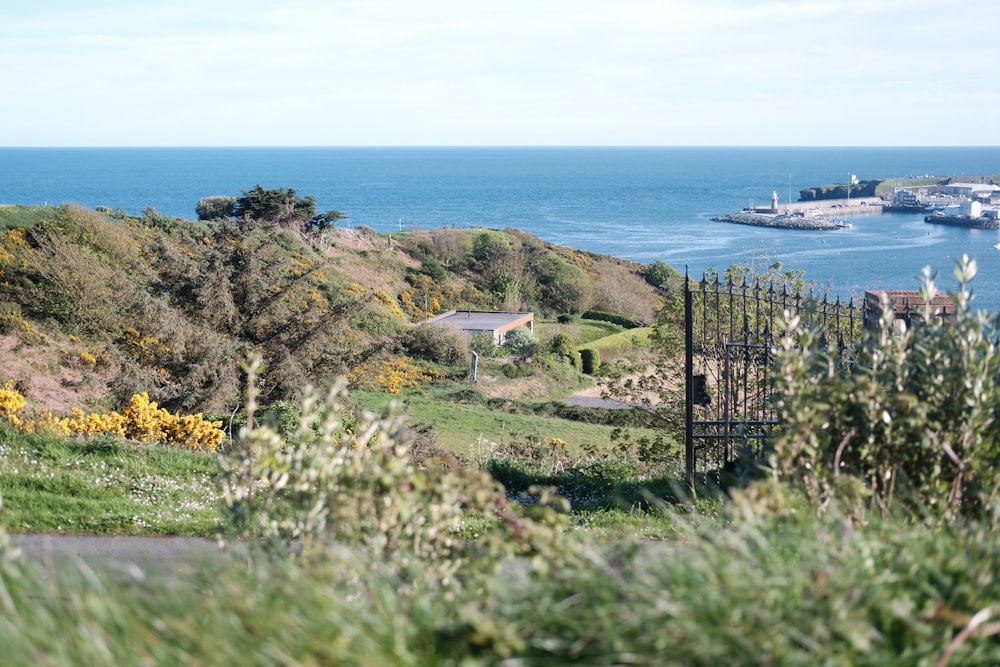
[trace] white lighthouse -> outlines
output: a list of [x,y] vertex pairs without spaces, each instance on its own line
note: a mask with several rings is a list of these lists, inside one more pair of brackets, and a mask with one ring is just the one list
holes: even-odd
[[777,213],[778,209],[778,202],[779,198],[775,190],[772,194],[771,204],[772,203],[771,209],[773,213]]

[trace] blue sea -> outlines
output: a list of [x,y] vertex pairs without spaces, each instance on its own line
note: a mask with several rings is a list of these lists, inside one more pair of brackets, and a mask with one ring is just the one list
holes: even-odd
[[1000,311],[1000,257],[998,233],[925,224],[921,215],[887,214],[851,218],[852,228],[831,232],[775,230],[712,222],[711,217],[770,202],[773,191],[784,201],[797,200],[799,189],[845,180],[853,173],[860,179],[931,175],[952,176],[1000,174],[1000,147],[785,148],[588,148],[316,148],[0,148],[0,204],[76,203],[88,207],[106,206],[139,215],[148,207],[170,216],[194,218],[196,201],[210,195],[237,196],[259,184],[266,188],[293,187],[302,195],[314,195],[319,211],[337,209],[349,216],[346,226],[364,225],[383,232],[444,227],[521,228],[554,243],[649,263],[659,259],[697,276],[710,267],[721,269],[735,262],[781,262],[788,268],[804,268],[806,278],[846,298],[870,288],[917,289],[923,266],[939,271],[941,285],[948,290],[957,286],[952,274],[956,259],[966,254],[978,260],[979,275],[973,284],[977,307]]

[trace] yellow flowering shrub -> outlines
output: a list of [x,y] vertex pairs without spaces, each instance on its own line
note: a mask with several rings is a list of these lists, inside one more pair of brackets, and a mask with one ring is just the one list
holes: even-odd
[[124,330],[126,348],[134,359],[146,365],[154,365],[160,359],[167,357],[173,350],[154,336],[141,334],[137,329],[130,327]]
[[73,433],[88,434],[95,434],[104,433],[117,435],[123,438],[126,437],[126,430],[127,422],[125,417],[118,412],[98,413],[85,413],[78,408],[74,408],[70,417],[66,420],[69,428]]
[[25,399],[19,392],[15,390],[13,381],[9,381],[0,387],[0,417],[17,426],[21,423],[19,415],[25,404]]
[[363,389],[378,390],[393,394],[399,394],[404,389],[416,389],[424,382],[435,379],[439,374],[431,370],[420,367],[411,358],[404,356],[373,359],[356,366],[351,372],[348,379],[351,384]]
[[17,333],[25,342],[32,343],[43,344],[48,342],[48,338],[29,323],[17,312],[2,312],[0,315],[0,333]]
[[161,441],[166,439],[165,424],[172,420],[169,411],[158,407],[157,403],[149,400],[148,392],[133,395],[129,405],[124,408],[122,412],[126,420],[126,437],[144,442]]
[[71,431],[66,420],[55,415],[47,409],[42,409],[38,415],[33,418],[21,420],[20,429],[29,433],[49,433],[63,436],[67,436],[71,435]]
[[357,283],[352,283],[347,287],[346,291],[348,295],[354,298],[360,298],[364,297],[367,293],[367,289],[363,286]]
[[394,299],[382,289],[375,291],[374,297],[374,301],[386,306],[392,313],[398,317],[405,319],[406,316]]
[[25,398],[8,382],[0,388],[0,417],[22,430],[29,432],[47,432],[67,436],[75,434],[110,434],[146,442],[161,442],[193,449],[215,451],[224,438],[221,421],[209,422],[200,414],[182,416],[173,414],[150,401],[147,393],[136,394],[122,412],[90,413],[74,408],[68,418],[60,418],[46,409],[41,410],[35,418],[23,418],[20,414],[25,404]]
[[221,429],[222,421],[210,422],[204,419],[201,413],[183,416],[177,415],[173,420],[163,425],[168,442],[191,449],[200,449],[210,451],[215,451],[224,438],[225,434]]

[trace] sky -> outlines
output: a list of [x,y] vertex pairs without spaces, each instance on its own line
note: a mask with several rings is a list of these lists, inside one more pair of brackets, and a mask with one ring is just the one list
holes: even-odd
[[54,0],[5,1],[0,26],[0,146],[951,146],[1000,145],[1000,6],[993,0],[668,0]]

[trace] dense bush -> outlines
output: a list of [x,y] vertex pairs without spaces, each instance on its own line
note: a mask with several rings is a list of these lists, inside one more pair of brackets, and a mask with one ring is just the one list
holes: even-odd
[[442,364],[455,365],[467,363],[469,357],[468,340],[464,332],[453,326],[431,323],[412,327],[402,335],[403,346],[407,353],[411,356]]
[[548,351],[559,358],[567,360],[574,368],[578,366],[579,355],[576,350],[576,347],[572,338],[566,334],[562,333],[558,333],[549,340],[547,345]]
[[69,417],[60,417],[45,409],[32,416],[22,414],[26,401],[10,380],[0,387],[0,423],[6,423],[29,433],[40,432],[66,436],[108,434],[142,442],[162,443],[198,450],[215,451],[224,438],[221,421],[212,422],[203,418],[202,414],[186,415],[174,414],[160,407],[144,393],[134,395],[121,412],[87,413],[75,407]]
[[582,313],[582,318],[591,320],[608,322],[614,324],[627,328],[638,328],[644,325],[643,323],[635,321],[617,314],[592,310]]
[[532,331],[525,326],[520,326],[506,333],[503,346],[511,355],[518,357],[526,358],[535,354],[539,348],[539,343],[537,338]]
[[500,355],[502,351],[500,347],[496,345],[495,340],[491,332],[484,331],[474,335],[470,338],[469,345],[470,350],[485,358],[494,358]]
[[[852,364],[844,364],[838,352],[825,347],[821,330],[804,326],[798,318],[790,319],[775,377],[778,410],[782,428],[769,459],[776,479],[801,487],[818,506],[844,501],[863,509],[870,501],[878,512],[889,516],[902,506],[908,513],[945,519],[996,512],[1000,489],[1000,359],[995,318],[972,310],[969,283],[976,274],[976,262],[962,258],[955,272],[961,286],[954,295],[956,314],[944,320],[925,308],[921,321],[902,333],[893,323],[893,310],[886,302],[879,330],[868,332]],[[922,292],[928,304],[937,290],[927,269]]]
[[672,267],[662,260],[656,260],[646,268],[645,279],[652,286],[662,289],[675,288],[681,286],[682,282],[682,276]]
[[200,199],[197,203],[195,211],[199,220],[214,220],[226,218],[233,216],[234,214],[237,201],[235,197],[223,196],[212,196]]
[[591,375],[595,374],[600,361],[599,355],[592,348],[584,348],[580,350],[581,372],[587,375]]
[[[504,555],[531,555],[541,548],[545,556],[566,559],[570,555],[557,552],[561,532],[547,523],[534,522],[509,503],[501,487],[482,471],[435,461],[415,461],[410,450],[409,433],[399,416],[378,417],[369,413],[358,414],[348,406],[344,383],[337,383],[327,392],[308,391],[303,399],[298,429],[285,437],[268,426],[246,427],[240,432],[239,445],[224,461],[224,503],[222,531],[227,538],[261,540],[278,554],[287,554],[294,541],[302,558],[323,557],[333,545],[353,549],[366,560],[386,563],[404,573],[422,573],[409,584],[414,587],[459,587],[480,576],[493,573]],[[461,539],[458,528],[468,512],[485,514],[497,522],[499,530],[476,541]],[[253,424],[257,398],[252,390],[247,402],[248,424]],[[247,367],[251,380],[255,377],[258,361]],[[556,521],[557,515],[545,513],[546,521]]]

